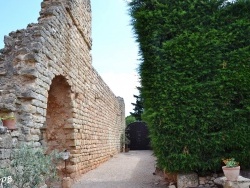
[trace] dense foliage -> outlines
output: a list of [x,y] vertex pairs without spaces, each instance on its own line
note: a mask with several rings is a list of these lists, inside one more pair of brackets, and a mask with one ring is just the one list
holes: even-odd
[[127,126],[131,123],[135,122],[136,120],[134,116],[130,115],[125,118],[126,126]]
[[60,158],[60,154],[54,151],[49,155],[45,155],[43,148],[34,148],[29,145],[24,145],[22,144],[12,151],[12,160],[9,168],[5,169],[0,169],[0,177],[10,177],[12,181],[8,182],[3,182],[3,187],[33,188],[41,187],[45,182],[46,180],[50,179],[51,181],[57,178],[57,170],[56,166]]
[[129,4],[133,27],[140,47],[141,63],[139,69],[142,87],[142,95],[144,102],[144,120],[148,123],[152,145],[160,166],[167,170],[176,172],[185,171],[195,171],[200,172],[215,171],[221,169],[221,159],[235,157],[243,168],[249,166],[250,150],[250,35],[250,0],[238,0],[231,2],[223,0],[133,0]]

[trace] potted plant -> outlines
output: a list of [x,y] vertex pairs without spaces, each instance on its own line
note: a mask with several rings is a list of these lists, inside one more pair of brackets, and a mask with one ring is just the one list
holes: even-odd
[[2,120],[3,126],[4,126],[8,129],[10,130],[14,130],[17,129],[15,123],[16,125],[15,117],[13,113],[8,114],[10,115],[6,115],[0,118]]
[[224,174],[227,179],[227,180],[232,181],[237,181],[240,171],[239,161],[238,163],[237,161],[236,163],[235,158],[230,158],[228,159],[223,159],[223,163],[227,166],[224,166],[222,167]]

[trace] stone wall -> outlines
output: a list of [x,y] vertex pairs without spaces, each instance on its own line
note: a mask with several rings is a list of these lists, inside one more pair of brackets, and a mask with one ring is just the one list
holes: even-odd
[[5,115],[11,112],[15,114],[17,130],[9,130],[5,133],[0,134],[0,167],[8,167],[11,149],[17,144],[23,142],[32,142],[37,147],[46,146],[48,151],[55,149],[62,151],[67,150],[71,153],[66,172],[61,172],[61,174],[66,173],[72,178],[76,178],[81,174],[93,169],[101,163],[107,160],[113,155],[119,152],[121,148],[121,135],[124,131],[125,125],[124,102],[122,98],[116,97],[91,65],[91,56],[90,52],[92,44],[91,37],[91,9],[89,0],[44,0],[41,5],[42,9],[37,24],[29,24],[26,29],[15,31],[4,37],[5,47],[0,50],[0,115]]

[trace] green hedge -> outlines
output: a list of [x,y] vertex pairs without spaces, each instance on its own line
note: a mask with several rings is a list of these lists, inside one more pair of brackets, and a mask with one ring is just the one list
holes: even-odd
[[144,102],[144,120],[148,123],[152,145],[159,165],[169,171],[178,172],[196,171],[200,173],[221,170],[221,159],[227,157],[233,157],[240,162],[242,168],[250,167],[250,63],[250,0],[239,0],[232,3],[222,0],[133,0],[129,3],[133,27],[140,47],[141,63],[139,69],[142,87],[142,95]]

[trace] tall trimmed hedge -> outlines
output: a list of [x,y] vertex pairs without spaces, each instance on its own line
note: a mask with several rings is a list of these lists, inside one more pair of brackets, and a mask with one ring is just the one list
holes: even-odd
[[201,172],[216,171],[221,169],[221,158],[233,157],[240,162],[242,168],[250,167],[250,41],[250,0],[241,0],[230,2],[222,0],[132,0],[129,4],[133,27],[140,47],[141,63],[139,69],[142,87],[142,95],[144,102],[144,119],[148,123],[152,145],[155,154],[161,167],[173,172],[192,171]]

